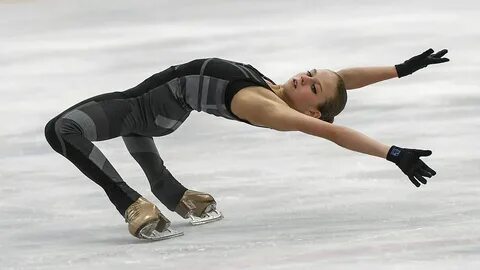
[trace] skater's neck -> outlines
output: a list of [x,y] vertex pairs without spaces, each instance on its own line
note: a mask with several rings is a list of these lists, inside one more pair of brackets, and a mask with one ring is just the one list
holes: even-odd
[[269,81],[268,84],[273,91],[276,95],[279,98],[284,102],[290,107],[293,108],[293,104],[292,102],[286,94],[285,87],[281,84],[279,85],[271,84]]

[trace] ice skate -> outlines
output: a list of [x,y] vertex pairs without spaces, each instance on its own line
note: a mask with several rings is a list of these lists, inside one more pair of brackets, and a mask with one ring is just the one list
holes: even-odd
[[213,197],[209,194],[192,190],[187,190],[184,194],[176,208],[175,212],[185,219],[189,218],[192,225],[199,225],[212,222],[217,221],[223,218],[223,214],[216,209],[216,202]]
[[183,232],[176,231],[169,228],[170,222],[159,210],[155,205],[144,198],[141,197],[126,209],[125,216],[125,221],[129,224],[128,227],[130,233],[134,236],[140,239],[158,240],[162,240],[183,235]]

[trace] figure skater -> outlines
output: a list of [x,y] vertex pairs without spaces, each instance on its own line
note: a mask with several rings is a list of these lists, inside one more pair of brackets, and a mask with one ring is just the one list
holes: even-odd
[[170,222],[156,206],[127,185],[106,157],[92,142],[111,139],[121,136],[129,152],[141,167],[149,181],[152,192],[168,209],[197,224],[218,220],[223,216],[216,208],[216,202],[210,194],[187,189],[167,170],[152,137],[164,136],[176,130],[187,118],[192,110],[201,111],[220,117],[243,122],[255,126],[282,131],[298,131],[329,140],[344,148],[385,159],[396,164],[416,187],[427,183],[427,179],[437,174],[419,158],[431,155],[431,150],[410,149],[386,145],[348,127],[333,124],[335,118],[345,107],[347,100],[347,90],[358,88],[384,80],[408,75],[431,64],[447,62],[446,48],[436,53],[432,48],[400,64],[392,66],[346,68],[336,72],[326,69],[309,69],[295,75],[282,84],[277,84],[250,65],[218,58],[198,59],[183,64],[175,65],[153,75],[135,87],[124,91],[106,93],[89,98],[67,109],[49,121],[45,128],[46,139],[54,150],[68,159],[84,174],[104,189],[107,196],[128,224],[129,232],[137,238],[159,240],[182,234],[169,228]]

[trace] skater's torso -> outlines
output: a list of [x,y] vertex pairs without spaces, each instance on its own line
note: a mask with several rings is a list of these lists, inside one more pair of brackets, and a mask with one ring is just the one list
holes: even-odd
[[280,100],[273,92],[268,83],[275,84],[250,65],[217,58],[199,59],[183,64],[173,66],[150,77],[138,86],[123,92],[128,98],[127,100],[132,111],[124,120],[124,133],[134,133],[146,136],[161,136],[171,133],[181,125],[189,115],[192,110],[201,111],[223,118],[240,121],[254,125],[246,120],[238,117],[231,110],[232,102],[235,102],[234,96],[240,91],[245,94],[262,96],[266,98]]

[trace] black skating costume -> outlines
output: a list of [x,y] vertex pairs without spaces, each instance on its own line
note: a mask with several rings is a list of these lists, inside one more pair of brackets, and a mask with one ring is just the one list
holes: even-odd
[[250,65],[217,58],[199,59],[183,64],[173,66],[150,77],[137,86],[125,91],[102,94],[83,101],[71,107],[48,122],[45,128],[46,139],[55,151],[66,157],[88,177],[103,188],[110,200],[123,217],[127,208],[141,196],[127,185],[105,156],[92,142],[105,140],[122,136],[128,150],[144,171],[150,183],[152,192],[167,208],[173,211],[182,196],[187,189],[175,179],[165,167],[151,136],[164,136],[176,130],[186,119],[192,110],[201,111],[217,116],[252,124],[247,121],[239,118],[232,113],[229,105],[235,93],[248,86],[260,86],[271,90],[266,81],[273,82]]

